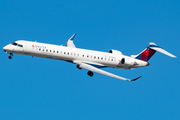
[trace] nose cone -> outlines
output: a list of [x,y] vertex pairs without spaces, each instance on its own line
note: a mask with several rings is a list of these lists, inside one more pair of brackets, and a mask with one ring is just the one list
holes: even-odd
[[6,45],[4,48],[3,46],[3,50],[6,52],[8,52],[12,51],[12,48],[10,44]]
[[8,46],[4,46],[6,47],[3,47],[3,50],[6,52],[8,50]]

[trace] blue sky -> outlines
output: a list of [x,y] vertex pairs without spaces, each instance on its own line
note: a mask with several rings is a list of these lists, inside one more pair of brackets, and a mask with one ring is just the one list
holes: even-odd
[[130,0],[125,1],[115,0],[98,1],[96,0],[70,0],[62,1],[56,0],[52,1],[42,0],[37,1],[29,0],[24,1],[20,0],[10,1],[0,1],[0,31],[1,49],[5,45],[21,39],[25,40],[64,45],[72,34],[78,33],[74,41],[76,47],[104,51],[108,51],[112,49],[120,50],[123,54],[128,55],[137,54],[147,47],[149,42],[154,42],[166,50],[177,56],[177,59],[171,58],[160,53],[156,53],[150,60],[150,66],[132,70],[128,70],[107,68],[106,70],[118,75],[129,78],[133,78],[142,75],[143,77],[135,82],[122,81],[112,78],[97,74],[90,78],[87,74],[87,70],[78,70],[75,65],[61,61],[20,55],[14,55],[12,60],[7,59],[8,55],[2,50],[0,54],[0,120],[30,120],[34,119],[45,120],[61,119],[68,120],[97,120],[101,119],[106,120],[117,120],[121,119],[126,120],[134,119],[143,120],[162,119],[166,120],[173,119],[180,119],[180,90],[179,85],[180,83],[179,70],[180,63],[178,59],[180,55],[179,51],[180,39],[179,30],[180,32],[180,2],[177,0],[158,0],[154,1]]

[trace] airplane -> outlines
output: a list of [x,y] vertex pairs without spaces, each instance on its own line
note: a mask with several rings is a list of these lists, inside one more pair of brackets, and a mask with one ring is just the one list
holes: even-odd
[[88,70],[87,74],[91,77],[96,73],[104,75],[118,79],[126,81],[135,81],[141,77],[143,77],[142,76],[132,79],[128,79],[108,72],[101,69],[102,68],[110,67],[112,68],[133,69],[135,68],[149,66],[148,60],[154,55],[156,51],[160,52],[171,57],[172,57],[176,58],[177,57],[168,52],[163,49],[152,42],[150,42],[148,47],[144,50],[138,54],[136,55],[127,56],[123,54],[120,51],[112,49],[108,52],[103,52],[91,50],[76,48],[76,47],[73,42],[74,37],[75,38],[76,34],[73,34],[70,38],[66,43],[66,46],[62,46],[36,42],[21,40],[16,41],[3,47],[3,49],[6,53],[10,54],[8,58],[12,60],[13,53],[18,54],[38,57],[47,58],[66,61],[71,63],[76,64],[77,68],[81,69],[85,69]]

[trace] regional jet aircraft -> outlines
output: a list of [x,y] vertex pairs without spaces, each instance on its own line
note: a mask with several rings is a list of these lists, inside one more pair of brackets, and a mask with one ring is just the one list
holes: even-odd
[[92,77],[94,73],[98,73],[104,75],[122,80],[129,81],[134,81],[140,78],[141,76],[131,80],[114,74],[108,72],[101,69],[101,68],[110,67],[115,68],[132,69],[140,67],[148,66],[149,65],[148,61],[154,54],[157,51],[169,56],[172,57],[176,58],[176,56],[175,56],[158,46],[154,43],[150,42],[148,47],[140,53],[137,55],[126,56],[121,53],[121,52],[117,50],[113,50],[113,49],[108,52],[102,52],[91,50],[76,48],[73,42],[73,40],[76,34],[75,34],[66,42],[66,46],[62,46],[42,43],[36,42],[27,41],[23,40],[19,40],[7,45],[3,48],[6,53],[10,54],[9,59],[12,59],[13,53],[17,54],[47,58],[66,61],[71,63],[76,64],[77,68],[81,69],[85,69],[88,70],[87,74]]

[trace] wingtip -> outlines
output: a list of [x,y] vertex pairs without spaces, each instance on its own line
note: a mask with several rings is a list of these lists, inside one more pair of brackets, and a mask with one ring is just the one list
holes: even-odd
[[75,38],[76,34],[77,33],[73,34],[69,40],[73,40]]
[[178,57],[173,55],[173,56],[171,57],[176,58]]
[[136,78],[129,81],[135,81],[143,76],[140,76]]

